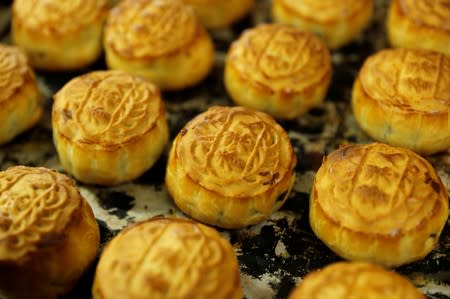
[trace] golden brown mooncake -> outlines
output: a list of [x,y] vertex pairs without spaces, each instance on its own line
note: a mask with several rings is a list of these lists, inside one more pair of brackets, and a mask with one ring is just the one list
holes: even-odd
[[244,297],[240,284],[239,268],[235,252],[229,241],[225,239],[214,229],[193,221],[174,218],[155,218],[150,220],[134,224],[126,228],[110,241],[100,258],[96,271],[92,291],[93,299],[112,299],[119,298],[142,299],[201,299],[205,298],[224,299],[239,299]]
[[237,104],[269,113],[277,118],[286,119],[292,119],[307,112],[310,108],[317,106],[323,102],[329,85],[332,71],[331,59],[329,51],[324,43],[312,34],[287,25],[277,24],[263,24],[244,32],[238,40],[233,43],[228,52],[226,62],[224,79],[226,88],[232,99]]
[[209,35],[199,22],[192,8],[178,0],[123,0],[111,10],[105,27],[104,44],[106,55],[106,61],[109,68],[127,71],[148,78],[164,90],[173,90],[180,89],[194,85],[204,79],[212,68],[214,60],[214,47]]
[[449,120],[450,100],[450,57],[433,51],[413,49],[387,49],[374,54],[365,61],[353,86],[352,99],[352,106],[355,117],[361,128],[377,141],[408,148],[420,154],[427,155],[446,150],[450,147],[450,124]]
[[424,258],[435,246],[448,217],[448,192],[433,168],[427,160],[407,149],[379,143],[364,145],[346,145],[331,153],[325,158],[315,177],[310,198],[310,225],[315,234],[332,250],[345,259],[366,261],[392,267],[398,266]]
[[30,298],[43,299],[56,298],[69,292],[97,255],[99,244],[99,229],[90,206],[77,190],[73,181],[65,175],[46,168],[16,166],[0,172],[0,298],[26,299]]
[[11,46],[0,44],[0,144],[7,143],[19,134],[35,125],[41,117],[43,111],[40,91],[38,89],[34,74],[28,63],[27,57],[19,48]]
[[12,39],[14,43],[24,49],[33,67],[44,70],[59,71],[75,70],[89,65],[100,57],[102,50],[102,35],[103,25],[109,9],[109,0],[73,0],[69,1],[53,0],[14,0],[12,11]]
[[256,0],[230,0],[226,1],[220,0],[182,0],[187,4],[191,5],[200,21],[206,28],[212,29],[226,27],[245,16],[253,9]]
[[176,205],[189,216],[204,223],[225,228],[240,228],[263,221],[280,208],[287,198],[294,180],[294,168],[296,164],[296,157],[287,134],[269,115],[242,107],[224,107],[214,106],[197,116],[185,125],[173,142],[169,157],[166,174],[166,186]]
[[426,297],[406,278],[394,272],[373,264],[361,262],[337,262],[307,275],[291,293],[288,299],[302,299],[306,298],[311,299],[327,298],[340,299],[357,299],[361,298],[380,299],[425,299]]
[[445,54],[450,55],[450,0],[392,0],[388,11],[387,26],[388,39],[393,47],[412,48],[419,48],[437,51]]
[[293,25],[307,31],[315,33],[325,41],[329,48],[334,49],[338,48],[350,42],[358,36],[370,22],[372,16],[373,4],[373,0],[360,0],[356,1],[352,0],[337,1],[333,0],[324,0],[320,1],[314,0],[273,0],[272,5],[272,11],[273,19],[277,22],[289,24]]
[[54,97],[52,113],[53,138],[62,166],[79,181],[90,184],[111,185],[129,181],[139,176],[153,165],[162,153],[168,140],[168,126],[163,104],[158,87],[144,78],[119,71],[96,71],[75,78],[68,82]]

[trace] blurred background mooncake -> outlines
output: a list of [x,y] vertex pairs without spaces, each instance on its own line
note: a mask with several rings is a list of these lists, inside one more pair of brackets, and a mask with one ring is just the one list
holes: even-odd
[[331,49],[337,49],[348,43],[358,37],[371,21],[372,16],[373,4],[373,0],[342,0],[338,1],[332,0],[272,0],[272,11],[273,19],[277,22],[289,24],[293,25],[307,31],[315,33],[322,38]]
[[390,6],[386,25],[389,40],[392,46],[406,48],[419,48],[437,51],[445,54],[450,55],[450,0],[392,0]]
[[191,5],[200,21],[206,28],[213,29],[226,27],[237,21],[249,13],[254,7],[255,0],[230,0],[226,1],[220,0],[182,0],[187,4]]
[[2,44],[0,44],[0,145],[10,141],[19,134],[33,126],[38,122],[43,112],[42,98],[38,88],[34,73],[28,63],[28,59],[23,51],[16,47]]
[[72,0],[68,1],[56,0],[14,0],[12,9],[13,13],[12,22],[12,41],[24,50],[29,57],[31,65],[38,69],[53,71],[61,71],[76,70],[88,66],[99,58],[102,52],[102,35],[104,22],[110,7],[109,0]]
[[214,46],[208,33],[199,22],[192,8],[179,0],[123,0],[112,9],[107,20],[104,37],[104,45],[106,53],[106,62],[109,68],[127,71],[147,78],[155,83],[163,90],[173,90],[182,89],[196,84],[205,78],[213,66],[214,58]]

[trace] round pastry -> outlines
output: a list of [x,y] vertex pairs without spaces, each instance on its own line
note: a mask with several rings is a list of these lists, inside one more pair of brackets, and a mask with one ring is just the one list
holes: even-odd
[[235,299],[242,298],[243,294],[240,284],[239,267],[233,248],[230,243],[215,230],[204,225],[188,220],[172,218],[155,218],[151,220],[131,225],[118,234],[106,247],[97,266],[92,291],[93,299],[131,298],[138,299],[199,299],[204,298],[227,299]]
[[372,16],[373,4],[373,0],[358,0],[360,1],[348,0],[343,1],[325,0],[320,1],[314,0],[274,0],[272,6],[272,11],[273,17],[276,22],[284,23],[293,25],[307,31],[312,32],[320,36],[331,49],[336,49],[348,43],[357,37],[369,23]]
[[248,14],[254,6],[256,0],[231,0],[227,1],[219,0],[184,0],[182,1],[192,6],[201,23],[206,27],[212,29],[226,27]]
[[323,42],[312,34],[287,25],[275,24],[264,24],[244,32],[238,40],[234,42],[229,50],[226,62],[224,79],[226,88],[231,97],[236,104],[267,112],[278,118],[287,119],[292,119],[306,112],[311,108],[322,103],[327,91],[330,81],[332,70],[330,53]]
[[98,59],[101,54],[102,48],[101,38],[104,22],[109,9],[109,0],[73,0],[69,1],[53,0],[15,0],[12,9],[13,13],[12,20],[12,38],[15,44],[24,49],[30,60],[31,65],[38,69],[56,71],[75,70],[86,66]]
[[196,84],[205,78],[213,66],[214,58],[214,46],[208,34],[198,21],[192,8],[178,0],[123,0],[110,12],[105,29],[104,44],[106,55],[106,61],[109,68],[123,70],[146,77],[158,85],[161,89],[168,90],[181,89]]
[[168,126],[163,104],[158,87],[143,78],[118,71],[96,71],[75,78],[70,81],[55,95],[52,114],[53,138],[62,166],[71,174],[80,181],[86,183],[106,185],[112,185],[131,180],[139,176],[153,165],[162,153],[168,140]]
[[332,250],[345,259],[367,261],[388,266],[398,266],[424,258],[435,246],[448,217],[448,195],[445,187],[429,162],[410,150],[378,143],[364,145],[350,145],[344,146],[328,155],[324,160],[315,177],[310,198],[310,225],[315,234]]
[[166,184],[169,192],[178,207],[189,216],[204,223],[225,228],[238,228],[257,223],[266,219],[275,211],[280,208],[287,198],[294,180],[294,168],[296,164],[296,157],[287,134],[269,115],[240,107],[220,107],[216,106],[199,115],[185,125],[173,142],[166,171]]
[[450,0],[431,1],[427,0],[392,0],[389,10],[387,21],[387,30],[389,41],[393,47],[412,48],[419,48],[437,51],[445,54],[450,55]]
[[42,110],[41,96],[37,86],[34,74],[28,63],[27,56],[18,48],[0,44],[0,117],[1,121],[0,130],[0,145],[8,142],[20,133],[35,125],[41,117],[43,109]]
[[353,112],[357,121],[363,130],[376,140],[393,145],[406,147],[419,153],[425,155],[447,150],[450,146],[450,128],[449,121],[450,99],[450,56],[427,50],[401,49],[387,49],[370,56],[365,62],[353,86],[352,99]]
[[327,266],[321,270],[315,271],[307,275],[302,281],[290,294],[289,299],[301,299],[305,298],[312,299],[326,298],[343,299],[356,299],[360,298],[381,299],[425,299],[426,297],[406,278],[394,272],[369,263],[359,262],[339,262]]
[[56,298],[69,292],[97,255],[99,244],[99,229],[90,206],[77,190],[73,181],[65,175],[56,172],[46,168],[16,166],[0,172],[0,298]]

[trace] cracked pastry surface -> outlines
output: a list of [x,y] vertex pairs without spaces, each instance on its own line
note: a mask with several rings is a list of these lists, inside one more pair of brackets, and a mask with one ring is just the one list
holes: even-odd
[[213,66],[214,52],[214,47],[209,35],[199,22],[192,8],[178,0],[123,0],[110,11],[105,28],[104,43],[107,64],[110,69],[117,69],[140,75],[149,79],[165,90],[181,89],[196,84],[205,78]]
[[213,29],[226,27],[237,21],[249,13],[254,8],[255,2],[254,0],[231,0],[227,1],[217,0],[183,0],[183,2],[192,6],[201,23],[207,28]]
[[151,298],[156,299],[162,298],[195,299],[206,298],[229,299],[238,299],[243,297],[240,280],[238,263],[232,245],[212,228],[189,220],[173,218],[156,218],[131,225],[118,234],[106,247],[101,257],[96,270],[92,291],[94,299],[124,298],[143,299]]
[[364,298],[377,299],[425,299],[425,297],[408,279],[396,273],[370,263],[358,262],[337,262],[307,275],[291,293],[288,299],[299,299],[304,298],[317,299],[321,298],[350,299]]
[[332,250],[342,257],[351,260],[361,260],[389,266],[398,266],[424,258],[435,246],[448,217],[448,192],[429,162],[408,149],[377,143],[365,145],[350,145],[344,146],[333,152],[325,158],[315,177],[310,200],[310,225],[315,234]]
[[50,169],[20,166],[16,166],[0,172],[0,295],[9,298],[29,298],[30,294],[38,298],[54,298],[69,292],[96,256],[99,245],[99,229],[90,206],[80,194],[71,179]]
[[427,50],[411,49],[387,49],[374,54],[365,61],[354,84],[352,94],[352,105],[355,118],[363,130],[376,140],[398,146],[406,147],[424,155],[432,154],[450,148],[450,124],[449,120],[450,102],[450,57],[443,54]]
[[160,156],[168,140],[168,126],[163,103],[157,86],[143,78],[120,71],[95,71],[70,80],[54,97],[54,102],[52,110],[52,121],[54,140],[61,163],[65,169],[79,180],[86,183],[106,185],[111,185],[134,179],[152,166]]
[[324,0],[326,1],[304,0],[300,1],[296,0],[274,0],[272,3],[272,13],[274,21],[293,25],[302,29],[319,35],[331,49],[336,49],[350,42],[358,36],[370,22],[372,16],[373,4],[373,0],[366,0],[356,1],[348,0],[342,1]]
[[450,55],[450,0],[441,0],[437,1],[427,0],[393,0],[390,6],[386,25],[389,41],[393,47],[412,48],[419,48],[437,51],[445,54]]
[[233,42],[227,54],[224,79],[227,90],[233,100],[237,104],[266,112],[278,118],[287,119],[292,119],[306,112],[313,107],[321,104],[326,94],[330,81],[332,70],[331,59],[329,51],[323,42],[312,34],[287,25],[277,24],[264,24],[244,32],[237,41]]
[[102,51],[101,37],[104,23],[110,5],[108,0],[74,0],[70,1],[50,0],[15,0],[12,9],[13,14],[12,21],[12,39],[14,43],[23,49],[27,54],[33,67],[44,70],[57,71],[75,70],[89,65],[99,58]]
[[195,117],[182,129],[173,142],[166,171],[166,185],[177,206],[190,217],[205,223],[226,228],[237,228],[257,223],[267,218],[285,202],[294,180],[293,170],[296,164],[296,157],[286,132],[267,114],[240,107],[222,107],[216,106]]
[[38,89],[34,73],[28,63],[28,59],[23,51],[16,47],[7,45],[0,44],[0,118],[2,121],[0,127],[0,145],[10,141],[19,134],[35,125],[39,120],[43,111],[40,91]]

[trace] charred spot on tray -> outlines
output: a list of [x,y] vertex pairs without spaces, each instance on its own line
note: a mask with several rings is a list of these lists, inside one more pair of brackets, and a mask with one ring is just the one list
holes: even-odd
[[135,198],[123,192],[116,191],[100,190],[98,193],[99,201],[100,205],[106,210],[110,213],[122,219],[126,217],[129,210],[133,208]]
[[268,257],[272,257],[271,253],[274,252],[278,239],[273,226],[266,225],[261,228],[260,234],[250,235],[239,233],[238,238],[242,254],[238,256],[238,260],[243,267],[245,273],[254,277],[258,277],[268,272],[274,272],[280,268],[281,264],[276,256],[272,259]]
[[100,244],[105,244],[113,238],[119,231],[110,229],[105,221],[98,219],[96,219],[97,222],[99,227],[100,235]]
[[325,109],[321,107],[315,107],[310,110],[309,111],[308,113],[313,116],[317,117],[321,117],[325,115],[326,113]]
[[277,293],[276,298],[287,298],[296,285],[294,280],[290,277],[288,276],[284,276],[279,284]]

